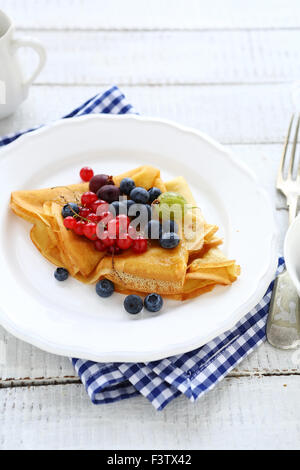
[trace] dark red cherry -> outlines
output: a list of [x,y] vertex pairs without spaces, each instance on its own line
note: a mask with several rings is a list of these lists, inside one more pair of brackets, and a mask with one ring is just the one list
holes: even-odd
[[120,196],[120,188],[116,186],[112,185],[104,185],[98,190],[97,194],[98,198],[106,201],[109,203],[113,202],[118,200]]
[[92,177],[89,183],[89,190],[95,193],[102,187],[106,185],[114,185],[113,179],[112,176],[107,175],[103,174],[99,174]]

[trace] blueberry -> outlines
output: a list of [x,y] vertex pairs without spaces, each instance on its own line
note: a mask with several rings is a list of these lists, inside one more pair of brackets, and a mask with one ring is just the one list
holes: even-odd
[[160,239],[162,235],[162,227],[159,221],[154,219],[153,219],[149,221],[146,227],[146,235],[147,235],[149,239]]
[[138,314],[143,308],[143,301],[141,297],[137,295],[129,295],[125,298],[124,303],[124,307],[127,312],[131,314]]
[[67,269],[60,267],[59,268],[58,267],[54,273],[54,277],[57,278],[55,279],[61,282],[67,280],[69,275],[69,273]]
[[167,220],[162,222],[162,228],[163,232],[173,232],[178,233],[179,228],[177,223],[173,220]]
[[149,196],[149,202],[151,203],[158,198],[161,194],[162,193],[160,189],[156,187],[153,187],[148,190]]
[[158,294],[154,293],[150,293],[152,294],[147,295],[145,299],[144,300],[144,306],[148,311],[153,312],[157,312],[161,309],[163,305],[163,301],[162,297]]
[[160,246],[163,248],[168,249],[172,249],[176,247],[177,247],[180,242],[180,238],[179,235],[174,232],[165,232],[167,233],[163,233],[162,237],[160,239]]
[[149,200],[149,194],[147,190],[141,187],[135,187],[130,193],[130,199],[131,199],[137,203],[142,204],[147,204]]
[[96,293],[101,297],[105,298],[109,297],[113,294],[114,290],[114,285],[110,280],[106,279],[101,279],[103,280],[98,281],[96,285]]
[[75,215],[74,212],[77,214],[79,213],[79,208],[77,204],[75,203],[70,202],[70,203],[65,204],[63,208],[62,209],[62,214],[63,218],[70,217],[68,216],[73,216]]
[[130,178],[125,178],[121,181],[120,186],[120,190],[122,194],[125,194],[129,196],[130,192],[135,188],[135,182]]

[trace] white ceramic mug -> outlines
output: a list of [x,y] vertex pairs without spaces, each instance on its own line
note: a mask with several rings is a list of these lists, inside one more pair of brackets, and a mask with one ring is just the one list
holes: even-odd
[[[0,119],[12,114],[22,102],[27,98],[30,85],[31,85],[45,64],[46,58],[46,53],[44,47],[37,41],[30,38],[14,38],[14,26],[12,22],[4,12],[0,10]],[[36,69],[29,78],[24,79],[16,53],[18,48],[28,47],[33,48],[39,57],[39,63]]]

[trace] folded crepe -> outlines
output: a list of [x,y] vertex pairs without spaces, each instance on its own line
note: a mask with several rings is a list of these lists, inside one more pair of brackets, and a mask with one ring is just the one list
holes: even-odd
[[30,235],[32,241],[44,257],[57,266],[66,267],[72,276],[85,283],[94,283],[105,277],[113,281],[117,291],[125,293],[142,292],[146,293],[155,292],[180,300],[184,300],[209,291],[217,284],[228,285],[235,281],[239,273],[239,268],[233,260],[228,260],[216,247],[223,241],[215,236],[218,226],[207,224],[200,213],[189,187],[184,178],[180,177],[166,183],[162,181],[159,170],[151,166],[142,166],[114,177],[115,184],[119,185],[121,180],[126,177],[132,178],[136,185],[148,189],[154,186],[160,188],[162,192],[173,191],[181,193],[192,206],[186,216],[186,223],[192,228],[196,220],[201,220],[200,227],[195,233],[193,239],[187,239],[183,231],[181,243],[173,250],[166,250],[160,247],[157,242],[149,242],[148,252],[138,255],[128,250],[117,256],[109,256],[105,253],[96,251],[92,243],[83,237],[78,236],[64,227],[61,211],[63,205],[69,202],[80,202],[81,195],[88,190],[88,183],[84,183],[38,190],[13,192],[11,198],[11,208],[19,216],[33,224]]

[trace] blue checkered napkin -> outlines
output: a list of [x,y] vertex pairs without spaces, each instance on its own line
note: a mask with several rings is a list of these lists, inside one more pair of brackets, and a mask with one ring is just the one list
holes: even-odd
[[[114,86],[101,95],[99,94],[90,99],[67,115],[62,118],[64,119],[92,113],[121,114],[132,113],[137,114],[131,104],[127,103],[125,97],[118,88],[119,87]],[[24,130],[17,133],[8,135],[0,138],[0,147],[9,144],[24,134],[35,130],[43,126],[38,126],[33,128]]]
[[[171,401],[179,395],[184,394],[193,402],[216,385],[233,369],[257,347],[266,339],[265,329],[273,285],[272,281],[265,295],[257,306],[250,311],[237,325],[200,348],[187,353],[148,363],[128,363],[102,364],[76,359],[71,360],[93,403],[98,404],[107,403],[132,397],[139,393],[145,396],[157,410],[161,410]],[[284,259],[279,258],[278,273],[284,269]]]
[[[110,363],[106,364],[72,358],[73,366],[85,386],[88,394],[94,404],[110,403],[142,394],[151,402],[156,409],[161,410],[173,399],[182,394],[186,395],[192,402],[211,389],[257,347],[265,340],[265,328],[273,284],[272,282],[260,303],[252,310],[234,327],[200,348],[190,352],[158,361],[146,363]],[[63,118],[68,118],[91,113],[107,113],[122,114],[135,112],[132,106],[127,103],[124,96],[117,87],[112,87],[103,94],[95,96]],[[0,138],[0,146],[7,145],[21,135],[35,129],[31,129],[20,133]],[[284,267],[284,261],[280,257],[278,270],[282,271]]]

